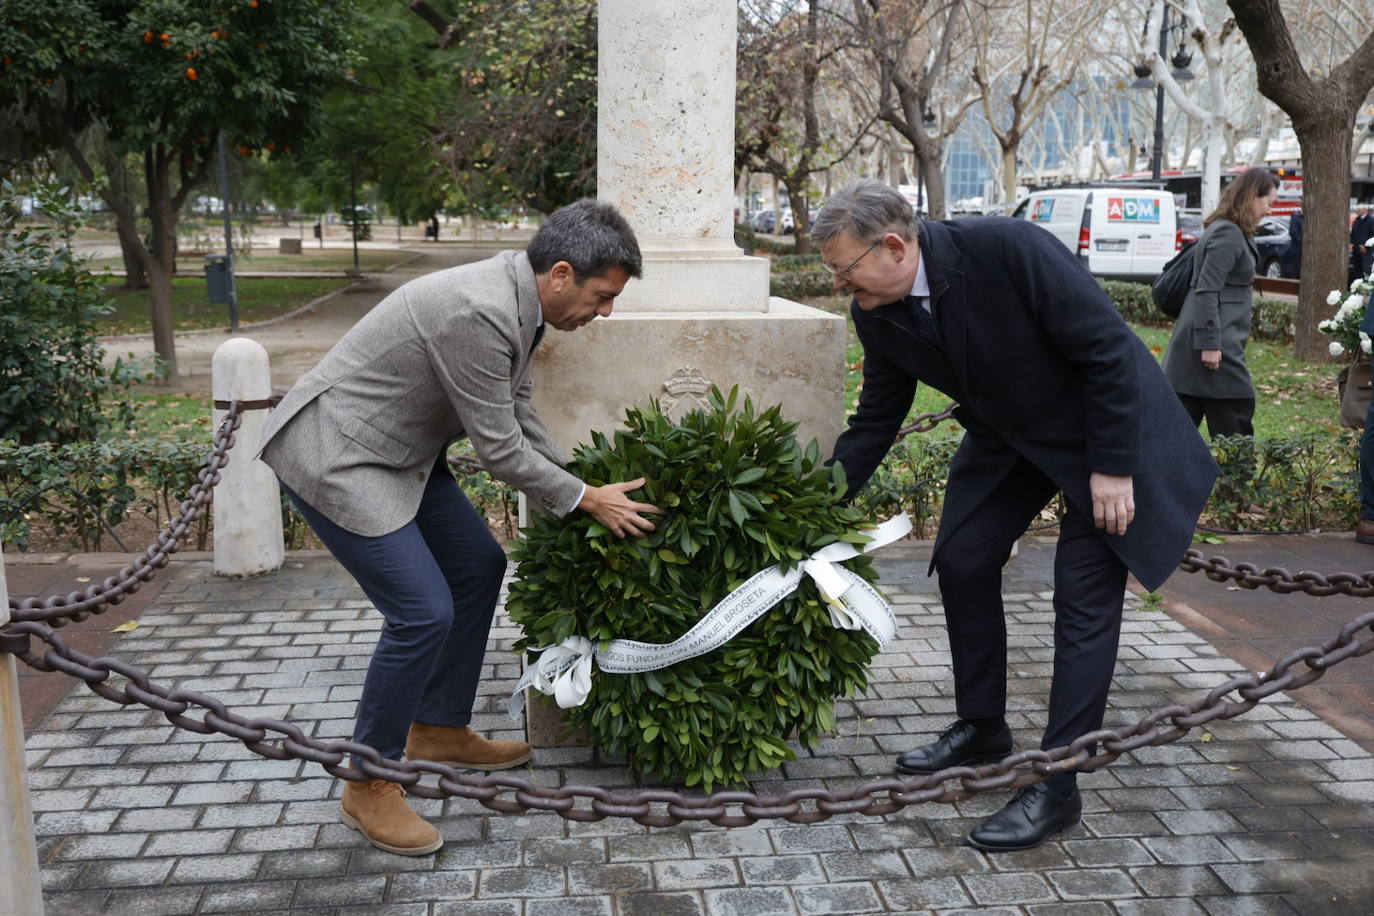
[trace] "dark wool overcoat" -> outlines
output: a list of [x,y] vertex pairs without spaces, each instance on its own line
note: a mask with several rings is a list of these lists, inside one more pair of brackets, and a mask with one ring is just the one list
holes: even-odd
[[1065,493],[1072,510],[1091,515],[1090,472],[1133,476],[1136,517],[1124,536],[1101,534],[1145,588],[1154,590],[1177,568],[1216,478],[1216,463],[1149,351],[1124,322],[1101,287],[1056,237],[1026,221],[997,217],[922,223],[919,242],[942,346],[933,346],[917,335],[908,305],[898,302],[867,311],[850,307],[865,355],[860,403],[836,445],[835,457],[845,468],[852,495],[866,482],[886,454],[910,408],[919,381],[933,386],[959,402],[955,415],[967,432],[951,464],[944,508],[934,553],[982,501],[996,497],[1000,484],[1020,457],[1034,464]]

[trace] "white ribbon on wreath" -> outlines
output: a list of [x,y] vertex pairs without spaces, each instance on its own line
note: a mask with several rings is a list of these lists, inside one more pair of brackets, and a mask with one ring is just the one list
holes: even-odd
[[840,562],[878,549],[906,536],[913,529],[909,517],[902,513],[873,528],[860,531],[872,539],[860,546],[841,541],[825,546],[786,573],[777,565],[764,569],[733,590],[677,640],[663,645],[615,638],[598,651],[587,637],[572,636],[557,645],[534,650],[539,653],[522,675],[510,699],[507,712],[514,721],[520,720],[524,689],[531,687],[554,698],[562,709],[581,705],[590,693],[592,666],[609,673],[640,673],[659,669],[716,650],[798,588],[804,575],[811,577],[827,606],[833,627],[851,630],[863,629],[884,649],[895,633],[897,623],[889,605],[878,591]]

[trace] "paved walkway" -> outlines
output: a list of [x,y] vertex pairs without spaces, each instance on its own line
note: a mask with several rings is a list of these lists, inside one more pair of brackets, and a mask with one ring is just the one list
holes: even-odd
[[[975,912],[1006,914],[1352,914],[1374,908],[1374,762],[1368,750],[1316,714],[1304,693],[1273,698],[1244,717],[1194,732],[1177,745],[1139,750],[1084,780],[1084,823],[1037,850],[991,857],[960,844],[969,829],[1008,798],[1001,791],[953,805],[925,805],[881,818],[846,816],[805,827],[770,821],[733,831],[699,825],[653,830],[622,819],[582,825],[549,815],[504,816],[460,800],[417,802],[449,840],[440,854],[410,860],[377,852],[337,821],[338,783],[313,764],[265,761],[231,740],[175,730],[154,712],[116,707],[78,685],[27,739],[48,913],[511,914],[734,914]],[[136,629],[119,637],[112,654],[148,670],[157,682],[214,693],[240,713],[288,718],[315,736],[345,736],[380,619],[345,574],[327,557],[293,557],[281,572],[248,580],[216,579],[204,563],[176,563]],[[883,586],[900,619],[899,639],[874,664],[868,693],[839,703],[837,734],[753,786],[763,795],[818,783],[839,789],[890,772],[893,755],[927,739],[952,719],[947,644],[933,582],[923,576],[928,545],[913,543],[886,548],[877,559]],[[1127,724],[1161,704],[1188,699],[1247,668],[1169,615],[1130,598],[1107,724]],[[1032,541],[1009,566],[1006,584],[1011,652],[1011,723],[1021,744],[1033,744],[1044,719],[1050,668],[1050,542]],[[586,749],[540,749],[526,775],[547,785],[574,782],[631,788],[637,778],[623,766]],[[517,633],[502,617],[493,632],[475,726],[497,737],[519,735],[501,710],[518,671],[509,649]],[[1254,595],[1203,582],[1238,619],[1261,621]],[[1204,614],[1209,603],[1172,590],[1165,604],[1173,614]],[[1369,658],[1344,663],[1369,674]]]

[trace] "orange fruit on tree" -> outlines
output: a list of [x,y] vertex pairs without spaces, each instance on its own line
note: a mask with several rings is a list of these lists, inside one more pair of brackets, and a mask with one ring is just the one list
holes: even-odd
[[144,43],[151,43],[155,34],[150,30],[145,32],[143,37]]
[[191,81],[196,81],[198,77],[197,71],[193,68],[188,67],[185,71],[186,78]]

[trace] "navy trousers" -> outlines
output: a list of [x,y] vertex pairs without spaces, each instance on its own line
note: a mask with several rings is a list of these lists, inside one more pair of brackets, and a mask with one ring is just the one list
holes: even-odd
[[[935,559],[953,659],[957,714],[962,718],[993,718],[1005,715],[1007,692],[1007,637],[1001,590],[1001,572],[1014,543],[1058,489],[1046,475],[1022,459],[998,488],[944,541]],[[1127,569],[1087,517],[1072,506],[1062,522],[1055,556],[1054,609],[1054,663],[1047,726],[1042,739],[1042,750],[1062,745],[1101,727],[1116,659]]]
[[287,488],[287,492],[318,537],[359,584],[385,620],[367,672],[357,712],[354,741],[375,747],[385,758],[400,760],[411,722],[456,727],[469,724],[488,635],[506,565],[506,556],[482,519],[448,473],[442,456],[433,468],[415,519],[398,530],[379,537],[364,537],[340,528]]

